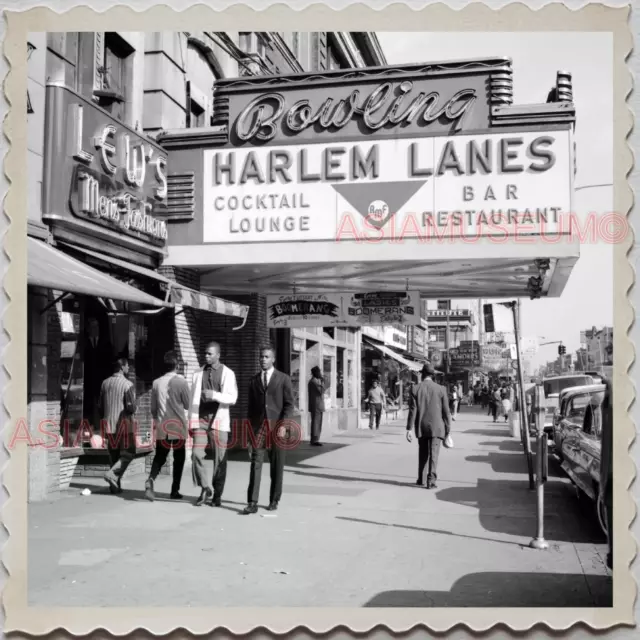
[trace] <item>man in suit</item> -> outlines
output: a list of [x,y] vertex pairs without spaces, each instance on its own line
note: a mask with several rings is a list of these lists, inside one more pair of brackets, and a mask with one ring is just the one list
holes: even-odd
[[287,426],[283,423],[291,418],[294,406],[293,392],[290,377],[274,368],[275,353],[272,347],[261,347],[259,356],[260,372],[252,378],[249,388],[248,411],[253,438],[251,450],[251,464],[248,491],[248,504],[242,514],[248,515],[257,513],[262,467],[265,449],[270,448],[270,464],[271,476],[270,499],[268,510],[273,511],[277,510],[282,493]]
[[311,433],[310,444],[314,446],[323,446],[319,441],[322,427],[323,412],[325,411],[324,394],[325,389],[323,376],[319,367],[315,365],[311,370],[312,376],[308,384],[308,409],[310,414],[311,424]]
[[[220,344],[212,341],[207,346],[205,353],[205,366],[194,374],[192,382],[189,424],[193,437],[192,464],[192,474],[195,485],[201,487],[201,494],[194,505],[199,506],[205,504],[217,507],[221,506],[221,500],[226,479],[228,442],[231,428],[230,407],[236,403],[238,394],[235,374],[231,369],[220,362]],[[208,443],[212,452],[212,461],[205,458],[205,450]]]
[[412,430],[415,430],[419,446],[419,464],[417,485],[422,485],[424,468],[428,463],[427,489],[436,489],[438,455],[443,441],[450,434],[451,417],[446,389],[433,381],[435,370],[429,362],[423,366],[421,374],[422,382],[413,386],[410,396],[409,409],[407,424],[407,441],[412,442]]

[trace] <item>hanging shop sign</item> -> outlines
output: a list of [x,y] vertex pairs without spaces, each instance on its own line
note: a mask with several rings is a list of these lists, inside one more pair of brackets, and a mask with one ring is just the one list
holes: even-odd
[[117,238],[127,237],[163,248],[167,240],[167,224],[162,218],[167,212],[167,156],[162,147],[123,124],[85,98],[65,87],[53,85],[47,87],[47,125],[52,132],[45,145],[45,172],[43,206],[43,219],[64,223],[79,221],[107,229]]
[[273,295],[267,295],[267,327],[272,328],[296,328],[323,326],[332,326],[353,327],[369,325],[408,324],[420,324],[420,297],[417,291],[405,292],[345,293]]
[[417,64],[363,71],[338,70],[278,78],[237,78],[217,80],[214,90],[214,125],[223,125],[228,131],[228,145],[234,146],[290,143],[334,139],[337,135],[342,139],[393,136],[402,131],[409,135],[425,135],[467,130],[487,129],[490,125],[490,87],[492,74],[511,74],[510,62],[504,58],[488,58],[481,61]]
[[477,341],[468,341],[455,348],[449,349],[449,357],[451,366],[457,367],[468,366],[479,366],[481,361],[480,351],[480,347]]
[[396,327],[384,327],[384,344],[406,351],[408,347],[407,328],[400,329]]
[[505,360],[503,356],[503,348],[498,344],[491,343],[482,345],[481,350],[481,365],[488,370],[497,370],[504,367]]
[[407,329],[408,346],[407,350],[412,354],[418,357],[424,357],[426,353],[425,349],[426,343],[426,330],[423,323],[423,326],[408,326]]
[[567,131],[465,135],[356,142],[233,149],[209,149],[204,151],[203,222],[203,242],[217,243],[319,240],[338,242],[420,239],[435,240],[446,238],[492,236],[501,238],[556,233],[561,230],[562,216],[571,210],[571,134]]

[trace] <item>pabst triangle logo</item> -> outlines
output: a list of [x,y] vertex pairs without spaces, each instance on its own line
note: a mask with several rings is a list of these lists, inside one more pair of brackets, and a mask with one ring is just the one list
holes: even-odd
[[341,184],[332,184],[333,189],[347,201],[353,208],[376,228],[381,228],[426,184],[427,180],[414,180],[410,181]]

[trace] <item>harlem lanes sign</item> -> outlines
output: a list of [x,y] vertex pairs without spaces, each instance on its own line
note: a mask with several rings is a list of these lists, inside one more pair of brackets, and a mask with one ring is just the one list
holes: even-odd
[[510,63],[505,57],[479,61],[421,64],[380,69],[342,70],[274,77],[239,78],[217,81],[214,90],[214,124],[227,126],[229,146],[237,147],[290,144],[354,139],[428,135],[487,129],[490,123],[491,79],[493,74],[510,75]]
[[371,140],[354,142],[252,147],[244,149],[221,148],[204,150],[204,243],[215,243],[323,240],[379,240],[383,239],[500,236],[553,234],[560,230],[561,216],[571,209],[572,139],[568,128],[543,131]]

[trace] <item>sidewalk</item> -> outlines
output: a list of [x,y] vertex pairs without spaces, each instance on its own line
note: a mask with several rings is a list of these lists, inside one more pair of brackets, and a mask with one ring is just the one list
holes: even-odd
[[[529,491],[526,464],[519,442],[511,438],[507,424],[495,424],[478,410],[464,407],[453,427],[455,448],[441,452],[438,486],[433,492],[416,486],[417,445],[406,441],[402,422],[383,423],[380,431],[358,430],[339,435],[317,448],[304,444],[288,455],[283,498],[277,516],[261,509],[258,515],[238,517],[245,504],[249,467],[246,453],[235,452],[229,464],[223,508],[194,508],[188,500],[179,503],[165,499],[171,480],[164,475],[158,483],[159,500],[152,504],[143,499],[143,479],[137,478],[124,483],[125,493],[112,497],[103,482],[81,480],[70,495],[52,503],[29,504],[29,604],[40,606],[207,606],[329,606],[352,607],[411,606],[521,606],[610,606],[612,581],[605,564],[606,545],[595,518],[582,512],[571,485],[552,464],[545,491],[547,552],[526,547],[536,532],[535,493]],[[182,492],[193,500],[198,495],[186,468]],[[261,493],[263,505],[268,497],[268,468],[265,464]],[[78,495],[85,486],[94,491],[89,497]]]

